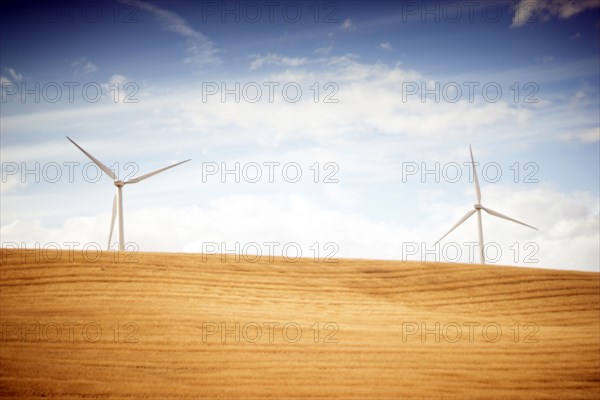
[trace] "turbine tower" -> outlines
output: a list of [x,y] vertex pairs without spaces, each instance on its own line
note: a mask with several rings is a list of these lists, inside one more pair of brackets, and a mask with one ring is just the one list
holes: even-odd
[[481,193],[471,146],[469,145],[472,164],[474,180],[477,198],[477,202],[474,206],[474,209],[466,213],[450,230],[434,244],[438,243],[475,213],[477,213],[478,223],[478,227],[479,247],[481,264],[485,264],[484,245],[482,222],[481,210],[485,210],[488,214],[520,224],[536,230],[539,229],[502,214],[481,205]]
[[106,173],[109,177],[113,179],[113,182],[116,187],[116,193],[113,202],[112,214],[110,230],[108,241],[108,249],[110,249],[110,244],[112,237],[116,215],[118,211],[119,221],[119,251],[124,251],[124,247],[125,243],[124,234],[123,205],[123,195],[122,190],[125,185],[130,184],[137,183],[152,176],[169,169],[189,161],[192,159],[188,159],[166,167],[126,181],[120,180],[118,178],[113,171],[81,147],[70,138],[67,135],[67,139],[70,141],[98,166],[102,171]]

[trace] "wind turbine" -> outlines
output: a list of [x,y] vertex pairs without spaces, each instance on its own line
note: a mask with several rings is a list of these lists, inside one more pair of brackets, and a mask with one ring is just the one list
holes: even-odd
[[108,241],[108,249],[110,249],[110,244],[112,237],[116,215],[118,209],[119,223],[119,250],[123,252],[125,243],[124,236],[123,203],[123,197],[122,190],[125,185],[130,184],[137,183],[152,176],[191,160],[189,159],[177,163],[132,179],[125,181],[118,179],[114,172],[85,150],[67,136],[67,139],[73,143],[78,148],[100,168],[104,172],[111,178],[112,178],[117,190],[113,201],[112,216],[109,236]]
[[474,206],[474,210],[469,211],[443,236],[434,244],[438,243],[475,213],[477,213],[478,221],[478,225],[479,247],[481,264],[485,264],[484,245],[481,210],[485,210],[488,214],[520,224],[536,230],[539,229],[502,214],[481,205],[481,193],[471,146],[469,145],[472,164],[474,180],[477,198],[477,202]]

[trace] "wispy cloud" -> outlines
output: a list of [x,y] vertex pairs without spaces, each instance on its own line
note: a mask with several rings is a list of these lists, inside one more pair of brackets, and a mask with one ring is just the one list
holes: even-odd
[[4,68],[4,71],[7,72],[10,77],[10,78],[4,75],[0,75],[0,84],[3,95],[4,95],[5,91],[5,86],[12,85],[23,80],[23,75],[17,72],[15,69],[11,68]]
[[341,26],[341,29],[348,31],[352,31],[356,30],[356,28],[352,20],[353,19],[348,19],[344,20]]
[[392,45],[388,42],[383,42],[378,45],[379,48],[388,51],[392,51],[393,49]]
[[334,47],[334,43],[333,39],[334,35],[334,32],[328,32],[327,36],[328,38],[328,44],[326,45],[320,43],[316,49],[314,51],[315,54],[325,55],[329,55],[332,51]]
[[182,17],[175,13],[142,1],[136,0],[120,0],[122,3],[138,7],[142,10],[151,13],[159,23],[162,29],[176,34],[185,38],[187,46],[186,50],[188,55],[183,61],[197,66],[216,65],[221,63],[221,59],[218,55],[222,50],[217,49],[212,42],[206,36],[189,25]]
[[600,127],[596,127],[594,128],[584,129],[559,135],[559,139],[563,140],[567,142],[578,142],[586,144],[596,143],[600,141]]
[[600,8],[600,1],[596,0],[579,0],[575,1],[569,0],[521,0],[515,9],[515,14],[512,21],[512,27],[518,27],[522,26],[528,22],[542,22],[554,17],[565,19],[569,18],[584,11],[596,8]]
[[15,69],[11,68],[5,68],[5,71],[8,72],[8,73],[11,78],[13,82],[18,82],[23,80],[23,75],[17,72]]
[[95,72],[99,69],[92,62],[85,57],[81,57],[71,63],[71,67],[75,68],[76,73],[87,74],[85,75],[90,74]]
[[330,54],[333,49],[333,44],[329,44],[331,45],[316,48],[314,51],[315,54],[326,55]]
[[548,56],[544,55],[542,58],[542,62],[544,63],[548,63],[553,61],[555,60],[554,56]]
[[303,65],[307,63],[307,59],[302,57],[292,57],[280,56],[276,54],[270,53],[264,56],[258,55],[253,55],[254,59],[251,63],[249,69],[254,70],[259,68],[265,65],[274,65],[288,67],[297,67]]

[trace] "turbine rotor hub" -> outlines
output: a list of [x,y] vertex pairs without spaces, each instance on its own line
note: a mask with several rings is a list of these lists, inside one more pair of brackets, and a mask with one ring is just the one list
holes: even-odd
[[114,182],[115,186],[119,187],[123,187],[124,185],[124,181],[120,180],[118,180]]
[[473,205],[475,206],[473,207],[477,210],[479,210],[483,207],[478,203]]

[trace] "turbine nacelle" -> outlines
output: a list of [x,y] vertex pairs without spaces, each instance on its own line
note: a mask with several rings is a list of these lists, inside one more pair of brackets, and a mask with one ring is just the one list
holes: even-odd
[[476,210],[480,210],[484,207],[481,204],[477,203],[475,205],[474,203],[474,207]]
[[114,181],[114,185],[117,187],[123,187],[125,184],[125,182],[121,180],[116,180],[118,181]]

